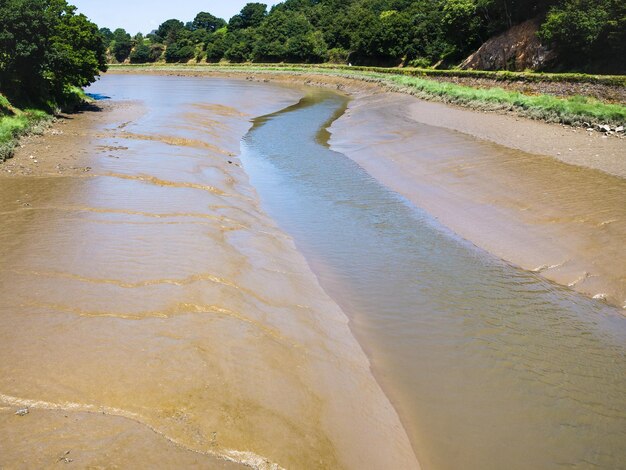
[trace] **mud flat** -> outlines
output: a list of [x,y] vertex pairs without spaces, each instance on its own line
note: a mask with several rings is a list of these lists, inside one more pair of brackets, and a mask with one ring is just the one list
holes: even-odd
[[293,243],[261,209],[256,195],[238,161],[239,144],[253,117],[276,111],[300,100],[301,90],[232,80],[210,80],[191,78],[106,76],[95,88],[123,103],[64,121],[44,137],[24,146],[0,177],[0,462],[1,468],[48,467],[64,463],[142,468],[153,463],[169,468],[245,465],[257,468],[415,468],[419,466],[398,416],[371,373],[368,359],[350,332],[346,316],[324,291]]
[[287,84],[303,84],[341,90],[352,97],[346,113],[332,125],[330,144],[333,149],[348,156],[385,185],[424,209],[462,237],[501,258],[527,270],[538,272],[547,279],[618,307],[626,308],[626,167],[626,139],[559,125],[540,122],[500,113],[482,112],[418,99],[405,94],[387,92],[378,84],[336,76],[313,74],[263,73],[206,70],[170,71],[165,68],[139,69],[115,69],[118,74],[150,73],[154,75],[235,77],[246,75],[249,80]]
[[593,133],[506,116],[479,113],[421,101],[399,94],[383,93],[361,96],[352,101],[345,115],[332,125],[331,147],[351,158],[384,184],[403,195],[467,240],[507,261],[592,297],[626,309],[626,139],[604,138]]

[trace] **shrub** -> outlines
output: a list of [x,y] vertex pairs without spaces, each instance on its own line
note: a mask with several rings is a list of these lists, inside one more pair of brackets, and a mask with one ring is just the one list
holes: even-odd
[[130,63],[145,63],[151,61],[150,47],[144,44],[140,44],[131,52],[130,57]]
[[166,47],[165,56],[166,62],[170,63],[177,62],[186,62],[193,58],[195,54],[195,47],[190,45],[183,44],[177,43],[173,43]]

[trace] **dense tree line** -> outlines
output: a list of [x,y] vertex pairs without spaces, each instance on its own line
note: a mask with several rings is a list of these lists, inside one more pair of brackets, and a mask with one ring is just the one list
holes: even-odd
[[321,63],[328,62],[386,65],[448,66],[456,64],[489,38],[525,20],[539,16],[544,20],[539,37],[559,52],[565,66],[571,67],[602,64],[624,68],[626,36],[626,3],[622,0],[287,0],[269,9],[263,3],[249,3],[236,15],[227,22],[206,12],[199,13],[193,21],[187,23],[171,18],[145,37],[140,34],[133,38],[123,30],[101,30],[109,45],[110,54],[119,62],[143,63],[159,61],[176,62],[200,61]]
[[93,82],[100,71],[106,70],[106,46],[95,24],[91,22],[82,14],[76,14],[76,9],[64,0],[1,0],[0,5],[0,91],[14,101],[52,107],[63,104],[73,95],[71,87],[83,87]]

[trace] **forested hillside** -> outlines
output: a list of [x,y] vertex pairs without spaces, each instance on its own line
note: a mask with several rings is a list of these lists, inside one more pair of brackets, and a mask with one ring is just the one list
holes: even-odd
[[269,9],[263,3],[249,3],[228,22],[204,11],[187,23],[177,19],[169,19],[148,35],[137,34],[133,37],[121,28],[112,32],[104,27],[101,32],[109,46],[111,59],[119,62],[146,63],[159,61],[176,62],[201,61],[318,63],[327,62],[393,66],[448,67],[457,65],[490,38],[526,20],[536,18],[540,24],[538,35],[545,46],[553,50],[557,59],[548,67],[557,70],[624,72],[626,68],[626,2],[619,0],[287,0]]

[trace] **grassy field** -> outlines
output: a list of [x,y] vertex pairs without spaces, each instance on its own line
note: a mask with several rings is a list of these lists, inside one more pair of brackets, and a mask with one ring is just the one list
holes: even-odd
[[[408,93],[424,99],[435,100],[479,109],[512,112],[529,118],[571,125],[586,125],[597,124],[624,125],[626,121],[626,106],[619,104],[609,104],[590,97],[578,96],[563,98],[545,94],[531,95],[505,89],[497,86],[497,81],[516,80],[561,82],[566,83],[599,83],[610,86],[626,87],[626,76],[596,76],[577,74],[540,74],[505,72],[457,71],[443,71],[416,69],[385,69],[368,67],[279,65],[203,65],[159,64],[161,65],[115,65],[111,68],[141,68],[166,70],[221,71],[247,73],[270,73],[326,75],[338,76],[378,83],[393,90]],[[486,78],[494,80],[494,88],[474,88],[469,86],[434,80],[427,78],[441,75],[456,76],[471,76],[475,78]]]

